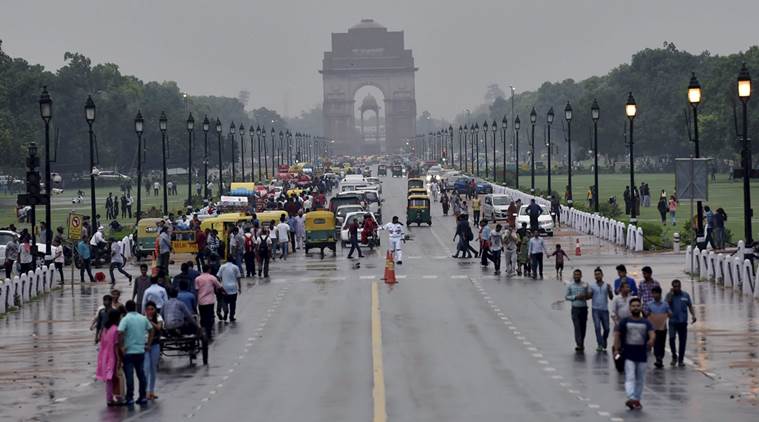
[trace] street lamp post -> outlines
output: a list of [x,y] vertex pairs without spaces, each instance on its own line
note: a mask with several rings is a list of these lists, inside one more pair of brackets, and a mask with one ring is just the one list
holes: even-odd
[[[480,171],[479,158],[479,126],[476,122],[473,131],[473,141],[476,146],[476,162],[475,160],[475,156],[473,155],[472,159],[473,167],[475,162],[477,163],[476,172],[476,176],[478,177],[480,176],[479,169]],[[474,150],[473,153],[474,154]]]
[[187,126],[188,136],[188,147],[189,151],[188,156],[188,192],[187,205],[190,206],[192,205],[192,174],[193,170],[192,165],[192,151],[193,141],[194,119],[191,112],[186,122]]
[[573,112],[571,106],[568,101],[564,111],[565,113],[565,119],[567,122],[568,131],[567,129],[567,144],[568,166],[568,192],[567,203],[570,208],[573,207],[573,200],[572,177],[572,167],[571,138],[571,123],[573,116]]
[[[458,129],[459,135],[459,170],[463,170],[464,172],[466,171],[463,166],[462,146],[462,135],[463,129],[461,125],[460,125]],[[464,149],[463,149],[464,152],[466,150]]]
[[[270,132],[271,136],[271,140],[272,168],[272,179],[276,178],[275,159],[274,161],[275,156],[276,138],[276,130],[272,127]],[[281,148],[277,150],[277,165],[281,164]]]
[[[267,180],[269,179],[268,168],[267,145],[266,142],[266,136],[267,132],[264,126],[262,129],[262,141],[264,156],[263,154],[264,162],[264,167],[265,177]],[[273,156],[272,159],[273,161]]]
[[[630,166],[630,179],[631,193],[634,192],[635,185],[634,172],[634,119],[637,113],[637,106],[634,97],[630,91],[628,97],[625,107],[625,112],[629,120],[629,127],[630,131],[629,144]],[[635,225],[637,224],[636,212],[637,204],[635,196],[631,194],[632,198],[632,203],[630,217],[630,224]]]
[[244,141],[245,129],[244,125],[241,123],[238,129],[239,133],[240,141],[240,152],[241,158],[240,162],[241,172],[241,181],[244,182],[246,181],[245,172],[245,143]]
[[52,117],[52,101],[45,85],[39,99],[40,114],[45,126],[45,190],[47,199],[46,203],[45,212],[46,232],[44,233],[45,239],[45,256],[52,256],[51,249],[52,230],[51,211],[52,190],[51,185],[50,158],[50,121]]
[[[489,174],[488,153],[488,147],[487,143],[488,135],[488,129],[489,129],[487,121],[485,121],[483,125],[484,140],[485,164],[485,177],[489,179]],[[478,161],[479,159],[479,151],[477,155],[478,155]],[[478,145],[479,147],[479,143],[478,141]]]
[[594,144],[593,148],[594,152],[594,184],[592,192],[594,205],[594,209],[595,213],[599,213],[599,187],[598,172],[599,174],[598,165],[598,121],[600,117],[600,109],[595,98],[591,107],[591,115],[594,127]]
[[255,148],[254,141],[256,134],[255,130],[252,125],[249,127],[250,149],[251,163],[251,167],[250,176],[251,182],[255,182],[255,159],[254,161],[255,153]]
[[[261,135],[262,131],[260,126],[257,126],[256,129],[257,146],[258,168],[258,178],[260,182],[262,179],[262,172],[261,149]],[[265,130],[264,128],[264,132],[265,134]]]
[[168,206],[167,178],[166,148],[166,141],[167,119],[165,112],[162,112],[159,119],[159,128],[161,132],[162,136],[162,173],[163,195],[163,215],[169,215]]
[[204,193],[204,198],[208,200],[208,155],[208,132],[210,128],[210,123],[207,116],[205,114],[202,126],[204,134],[204,157],[203,161],[204,169],[203,185]]
[[553,122],[554,118],[554,112],[552,106],[547,113],[547,142],[546,146],[548,155],[547,156],[547,181],[548,195],[552,197],[551,172],[551,157],[552,153],[551,136],[551,126]]
[[[463,131],[464,137],[464,172],[467,173],[470,171],[469,161],[468,156],[469,158],[469,144],[468,139],[471,132],[467,126],[468,125],[464,125]],[[473,169],[471,169],[471,170],[473,174]]]
[[519,163],[519,131],[521,124],[518,114],[514,121],[514,127],[515,141],[514,145],[515,151],[515,188],[519,191],[519,170],[520,172]]
[[136,134],[138,139],[137,152],[138,150],[137,159],[137,188],[136,211],[135,218],[138,223],[141,218],[141,198],[142,176],[142,158],[143,154],[142,141],[142,135],[144,131],[144,120],[140,110],[139,109],[134,121]]
[[94,229],[97,229],[97,220],[95,184],[95,171],[94,135],[93,126],[96,115],[96,106],[90,95],[88,97],[85,106],[85,115],[89,128],[90,166],[90,173],[91,217],[91,221]]
[[215,129],[217,134],[218,142],[218,153],[219,175],[219,179],[218,183],[219,187],[219,196],[221,196],[223,192],[223,170],[222,155],[223,151],[221,138],[222,132],[222,125],[218,117],[215,124]]
[[496,142],[497,132],[497,124],[495,120],[493,120],[491,127],[492,134],[493,140],[492,138],[493,144],[493,180],[496,181],[497,179],[497,173],[496,148],[497,140]]
[[[234,121],[230,125],[228,134],[231,142],[231,183],[235,182],[236,175],[235,162],[235,143],[236,143],[235,139],[236,127]],[[230,187],[231,189],[231,184]]]
[[742,105],[742,116],[743,120],[742,124],[743,158],[743,183],[744,205],[744,228],[745,244],[746,248],[751,248],[753,244],[752,225],[751,220],[753,213],[750,200],[750,175],[752,167],[750,139],[748,137],[748,120],[747,103],[751,95],[751,78],[745,63],[742,64],[737,80],[738,95]]
[[448,131],[448,135],[450,147],[448,155],[449,165],[453,168],[455,168],[454,151],[454,131],[452,125],[449,125]]
[[506,150],[507,152],[506,143],[506,136],[507,124],[508,120],[504,114],[501,127],[502,131],[502,150],[503,172],[503,182],[506,186],[507,174],[507,157]]
[[533,107],[530,114],[530,119],[532,127],[531,150],[530,154],[531,168],[531,195],[535,195],[535,127],[537,116],[535,108]]
[[[701,97],[702,91],[701,86],[693,71],[687,90],[688,101],[692,108],[694,127],[694,134],[695,158],[700,158],[699,132],[698,121],[698,107],[701,101]],[[697,243],[704,242],[703,212],[703,205],[700,199],[697,202]]]
[[[280,130],[279,133],[279,146],[280,154],[284,154],[283,148],[284,146],[284,134],[282,130]],[[288,150],[287,165],[289,166],[291,165],[290,156],[289,157],[289,152]],[[280,164],[284,163],[284,157],[281,158],[281,162]],[[289,146],[288,144],[288,148],[289,150]]]

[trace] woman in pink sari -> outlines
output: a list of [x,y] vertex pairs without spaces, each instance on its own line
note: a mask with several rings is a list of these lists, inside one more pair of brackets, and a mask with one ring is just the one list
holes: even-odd
[[109,311],[108,318],[100,339],[100,346],[96,374],[97,379],[106,383],[106,397],[108,406],[115,406],[121,404],[114,400],[114,389],[119,387],[114,385],[119,382],[118,373],[118,364],[120,360],[118,355],[119,351],[119,337],[117,328],[122,314],[117,310],[113,309]]

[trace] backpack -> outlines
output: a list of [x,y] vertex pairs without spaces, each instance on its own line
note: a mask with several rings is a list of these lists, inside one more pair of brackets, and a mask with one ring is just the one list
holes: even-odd
[[259,251],[259,255],[264,256],[268,256],[269,252],[269,246],[267,242],[269,238],[268,236],[262,236],[258,239],[260,239]]
[[245,250],[245,252],[252,252],[253,250],[253,236],[245,236],[244,246]]

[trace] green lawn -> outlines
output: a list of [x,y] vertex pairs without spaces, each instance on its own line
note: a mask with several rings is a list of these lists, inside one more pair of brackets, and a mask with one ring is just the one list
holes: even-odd
[[[66,227],[69,212],[73,211],[86,215],[90,215],[90,207],[89,188],[82,188],[86,196],[81,204],[72,204],[71,199],[75,197],[77,189],[66,189],[62,194],[54,196],[53,201],[52,215],[53,227],[62,226]],[[15,216],[16,195],[0,194],[0,227],[5,227],[13,222],[19,229],[30,226],[27,224],[19,224]],[[105,201],[109,192],[120,195],[119,185],[96,185],[97,200],[97,212],[105,217]],[[175,213],[182,209],[187,196],[187,185],[178,184],[177,190],[178,195],[168,197],[169,209]],[[142,208],[145,213],[152,205],[159,209],[162,207],[163,196],[161,192],[156,196],[147,196],[143,186],[142,195]],[[44,220],[44,206],[37,210],[37,221]],[[136,190],[132,190],[133,203],[132,207],[133,217],[136,210]],[[134,219],[130,220],[118,218],[119,222],[123,225],[130,225],[134,223]]]
[[[743,239],[743,207],[742,182],[738,181],[733,182],[729,180],[727,174],[719,174],[716,182],[709,184],[709,200],[705,204],[714,209],[723,207],[728,215],[727,227],[732,231],[734,240]],[[648,183],[651,191],[651,208],[641,207],[641,214],[638,220],[653,223],[660,223],[659,214],[656,208],[656,202],[662,189],[669,195],[674,191],[674,174],[648,174],[636,174],[635,179],[637,186],[642,182]],[[599,180],[600,198],[602,202],[608,201],[609,197],[615,195],[620,208],[624,211],[623,191],[629,183],[629,173],[627,174],[599,174]],[[586,203],[588,189],[593,183],[593,175],[589,174],[573,175],[573,196],[576,203]],[[682,201],[679,206],[677,214],[678,218],[677,231],[681,230],[682,225],[690,215],[690,201]],[[552,190],[562,193],[567,183],[567,175],[554,175],[552,179]],[[752,207],[759,211],[759,183],[753,183],[751,191]],[[530,173],[520,173],[520,184],[525,192],[529,191],[530,183]],[[547,176],[535,175],[536,189],[547,189]],[[759,213],[755,213],[752,223],[755,234],[759,228]],[[670,224],[666,232],[670,234],[674,231]]]

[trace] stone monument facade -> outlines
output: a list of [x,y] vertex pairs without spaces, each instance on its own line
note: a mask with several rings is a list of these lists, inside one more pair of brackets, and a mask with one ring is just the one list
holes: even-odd
[[374,86],[382,92],[384,99],[385,123],[385,145],[380,148],[389,153],[397,153],[405,143],[416,135],[416,109],[414,73],[418,70],[414,65],[412,51],[404,48],[403,31],[391,31],[371,19],[365,19],[349,29],[347,33],[332,33],[332,50],[324,53],[322,70],[324,93],[323,107],[325,136],[335,141],[335,150],[350,153],[362,153],[363,142],[355,123],[355,94],[363,86]]

